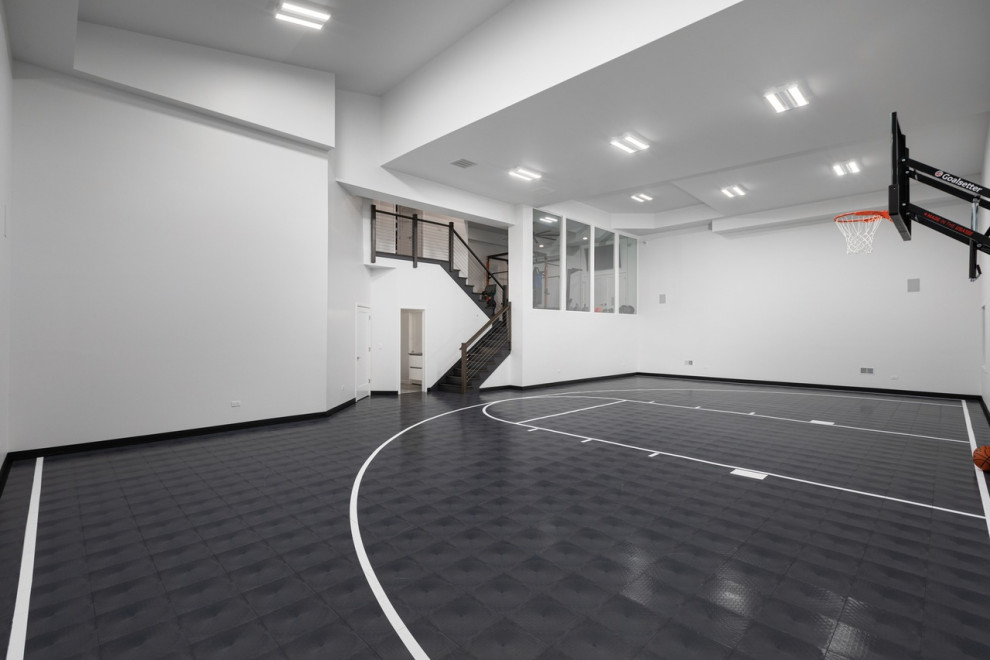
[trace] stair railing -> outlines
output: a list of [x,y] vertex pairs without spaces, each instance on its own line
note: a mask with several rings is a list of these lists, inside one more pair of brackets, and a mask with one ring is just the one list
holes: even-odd
[[460,271],[472,286],[482,283],[495,287],[491,293],[495,303],[494,308],[496,312],[506,306],[508,300],[506,284],[500,281],[488,268],[485,262],[469,247],[467,243],[456,231],[452,222],[446,225],[421,218],[416,214],[409,216],[379,209],[371,205],[371,262],[376,263],[376,256],[395,256],[411,258],[415,268],[421,260],[444,263],[451,272]]
[[[469,380],[483,369],[490,359],[496,355],[503,349],[511,349],[511,303],[506,303],[502,309],[491,318],[469,339],[461,345],[461,393],[466,394]],[[470,349],[476,344],[478,340],[491,330],[495,324],[500,321],[504,322],[505,335],[495,342],[486,345],[481,349],[469,355]]]

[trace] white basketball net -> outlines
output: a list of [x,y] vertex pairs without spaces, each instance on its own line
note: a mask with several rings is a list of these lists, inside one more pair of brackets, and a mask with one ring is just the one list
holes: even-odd
[[872,252],[873,240],[880,225],[885,216],[879,213],[868,213],[858,212],[839,216],[835,219],[835,223],[846,240],[847,254],[859,253],[868,254]]

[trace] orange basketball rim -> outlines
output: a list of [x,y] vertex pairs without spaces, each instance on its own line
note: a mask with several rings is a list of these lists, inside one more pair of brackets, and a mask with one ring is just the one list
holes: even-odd
[[834,221],[846,240],[847,254],[860,253],[868,254],[872,252],[873,240],[882,220],[890,220],[889,212],[885,211],[854,211],[835,216]]

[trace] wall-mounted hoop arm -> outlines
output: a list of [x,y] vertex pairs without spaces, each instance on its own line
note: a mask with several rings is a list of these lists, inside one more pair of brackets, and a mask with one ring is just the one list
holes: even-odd
[[981,207],[990,210],[990,189],[947,172],[910,158],[905,138],[900,129],[896,111],[892,115],[892,182],[889,188],[889,213],[904,240],[911,239],[911,223],[915,221],[961,242],[967,243],[970,247],[969,276],[973,281],[982,273],[977,261],[977,252],[981,251],[990,254],[990,229],[985,233],[980,233],[974,222],[972,227],[966,227],[920,207],[910,202],[909,178],[971,203],[974,208]]

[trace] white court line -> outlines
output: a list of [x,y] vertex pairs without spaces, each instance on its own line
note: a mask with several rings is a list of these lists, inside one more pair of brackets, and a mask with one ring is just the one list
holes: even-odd
[[[738,469],[765,474],[772,477],[804,484],[886,500],[959,515],[981,519],[985,519],[985,516],[888,496],[834,485],[821,482],[817,482],[775,473],[707,460],[613,441],[583,436],[547,428],[538,427],[540,430],[590,441],[661,455],[734,470]],[[488,407],[500,402],[493,402],[484,406],[482,411],[487,417],[500,422],[525,427],[529,425],[496,417],[488,412]]]
[[[903,399],[884,398],[869,396],[860,396],[833,394],[815,391],[807,392],[800,392],[769,390],[726,389],[684,388],[633,388],[631,389],[597,390],[591,390],[555,393],[544,395],[549,397],[566,396],[577,396],[583,394],[627,392],[709,392],[724,393],[722,392],[753,394],[777,394],[793,396],[814,396],[863,400],[878,402],[903,403],[944,407],[956,407],[956,403],[935,403],[934,401],[946,400],[939,397],[927,397],[919,395],[905,395]],[[924,401],[919,399],[933,399],[933,401]]]
[[520,422],[524,424],[549,418],[561,416],[608,406],[614,405],[618,403],[622,403],[623,399],[619,399],[607,403],[574,410],[571,410],[559,413],[534,418]]
[[6,659],[9,660],[22,660],[24,656],[30,599],[33,577],[43,466],[43,457],[37,457],[25,531],[20,573]]
[[698,410],[715,413],[732,415],[749,416],[765,419],[804,424],[815,424],[847,429],[924,439],[961,443],[967,442],[963,440],[903,432],[852,426],[814,420],[806,420],[759,414],[709,408],[704,408],[700,406],[692,407],[675,404],[661,403],[648,404],[635,400],[625,400],[630,403],[638,403],[644,405],[651,405],[683,409]]
[[[984,472],[974,464],[973,467],[976,473],[976,479],[986,520],[988,527],[988,533],[990,533],[990,494],[987,487]],[[966,402],[962,400],[962,404],[971,450],[975,452],[977,448],[974,431],[973,430],[971,420]]]
[[429,660],[429,657],[406,626],[387,596],[372,567],[363,543],[358,521],[357,505],[360,486],[365,472],[375,457],[394,440],[413,428],[444,416],[481,406],[486,404],[476,404],[433,416],[403,429],[384,442],[368,457],[358,472],[353,485],[349,506],[350,525],[354,547],[366,579],[386,617],[408,650],[415,660]]
[[[685,410],[700,410],[704,412],[752,417],[803,424],[812,424],[832,426],[838,428],[914,438],[966,444],[966,440],[886,430],[838,424],[823,421],[798,419],[744,412],[709,408],[703,408],[699,406],[687,406],[679,404],[647,402],[631,399],[622,399],[618,402],[674,408]],[[553,398],[563,398],[561,394],[552,395]],[[589,396],[580,398],[612,398],[610,397],[594,397]]]

